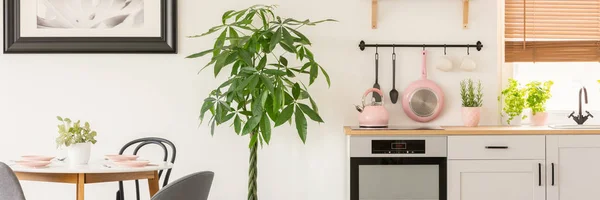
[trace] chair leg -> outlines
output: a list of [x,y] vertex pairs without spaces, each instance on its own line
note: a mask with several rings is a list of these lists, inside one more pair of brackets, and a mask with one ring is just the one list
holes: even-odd
[[120,191],[117,191],[116,194],[116,200],[123,200],[121,198]]

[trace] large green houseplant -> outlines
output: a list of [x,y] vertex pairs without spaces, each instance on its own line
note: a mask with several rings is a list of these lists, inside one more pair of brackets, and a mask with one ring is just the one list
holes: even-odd
[[201,122],[209,110],[212,115],[208,122],[213,135],[215,126],[231,122],[235,133],[242,136],[249,136],[249,147],[250,151],[249,168],[248,200],[257,200],[257,152],[258,144],[270,143],[272,128],[294,120],[297,132],[302,142],[306,143],[307,131],[307,117],[313,121],[322,123],[323,120],[318,113],[318,109],[314,100],[308,92],[307,85],[298,80],[300,75],[307,75],[310,87],[321,74],[330,85],[329,76],[321,65],[317,63],[313,54],[309,49],[311,42],[305,35],[298,31],[299,28],[333,20],[312,21],[308,20],[301,21],[290,18],[279,17],[274,14],[275,6],[256,5],[239,11],[231,10],[224,13],[222,17],[222,24],[209,29],[206,33],[189,37],[196,38],[220,32],[212,48],[187,57],[194,58],[210,55],[211,59],[204,68],[212,66],[215,77],[221,73],[226,67],[231,66],[229,79],[210,92],[209,96],[205,99],[200,112]]

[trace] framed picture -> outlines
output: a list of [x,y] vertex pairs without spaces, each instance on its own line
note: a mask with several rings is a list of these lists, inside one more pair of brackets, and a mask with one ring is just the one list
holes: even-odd
[[176,0],[4,0],[4,53],[177,53],[177,15]]

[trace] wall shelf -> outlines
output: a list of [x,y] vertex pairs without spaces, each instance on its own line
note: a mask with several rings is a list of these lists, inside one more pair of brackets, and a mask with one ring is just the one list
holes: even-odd
[[[378,0],[371,0],[371,21],[372,29],[377,29],[378,25],[378,7],[379,5]],[[469,4],[470,0],[462,0],[463,8],[463,29],[467,29],[468,28],[469,20]]]

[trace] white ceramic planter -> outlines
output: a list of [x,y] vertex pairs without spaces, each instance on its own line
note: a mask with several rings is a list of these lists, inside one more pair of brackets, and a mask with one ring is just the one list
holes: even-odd
[[546,112],[539,112],[532,116],[531,121],[532,125],[535,126],[542,126],[546,125],[548,118],[548,113]]
[[480,118],[481,114],[481,108],[479,107],[463,107],[462,110],[462,118],[464,126],[470,127],[474,127],[479,125]]
[[91,148],[92,143],[76,143],[78,144],[73,144],[68,147],[68,158],[69,164],[73,166],[80,165],[87,165],[90,158]]

